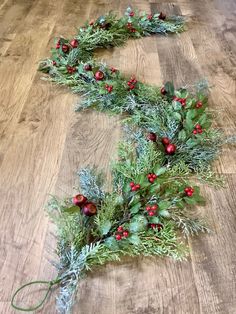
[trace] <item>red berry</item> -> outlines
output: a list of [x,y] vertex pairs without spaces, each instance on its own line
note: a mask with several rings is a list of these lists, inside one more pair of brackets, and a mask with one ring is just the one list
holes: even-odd
[[190,187],[187,187],[184,189],[185,193],[187,193],[190,189]]
[[123,233],[124,238],[125,237],[128,237],[129,235],[129,233],[126,229]]
[[166,14],[165,14],[161,12],[158,18],[162,20],[165,20],[166,18]]
[[76,68],[74,67],[69,66],[67,67],[67,71],[69,74],[73,74],[76,70]]
[[166,95],[167,91],[166,92],[165,87],[162,87],[160,91],[162,95]]
[[140,189],[140,184],[136,184],[136,189]]
[[62,47],[62,51],[65,53],[69,51],[69,46],[65,44],[63,44]]
[[53,61],[52,63],[55,67],[57,63],[56,62],[56,61]]
[[176,151],[176,145],[174,144],[168,144],[165,148],[165,150],[166,154],[171,155],[173,155]]
[[94,20],[91,20],[89,23],[90,27],[91,26],[94,24]]
[[148,179],[152,178],[152,174],[150,172],[147,176]]
[[165,144],[165,146],[170,144],[170,140],[166,137],[163,137],[161,141],[164,146]]
[[151,177],[150,179],[149,177],[149,182],[152,183],[154,183],[155,179]]
[[78,46],[78,40],[76,39],[72,39],[74,40],[71,40],[70,44],[72,47],[73,48],[77,48]]
[[114,237],[116,237],[116,241],[117,239],[118,241],[122,239],[122,236],[119,234],[118,234]]
[[117,69],[113,67],[110,68],[112,69],[110,69],[112,73],[113,73],[117,72]]
[[192,133],[195,134],[199,133],[198,132],[198,131],[194,129]]
[[97,209],[95,204],[91,202],[87,202],[89,203],[85,203],[82,208],[82,210],[84,214],[84,215],[88,216],[92,216],[96,214],[97,213]]
[[72,202],[73,200],[73,204],[77,206],[83,205],[87,200],[87,199],[84,195],[80,194],[79,194],[75,196],[74,195]]
[[101,71],[97,71],[94,76],[95,76],[95,79],[99,81],[99,80],[103,80],[104,78],[104,73]]
[[84,70],[87,71],[91,71],[92,70],[92,66],[89,64],[85,64],[84,66]]
[[153,17],[152,14],[148,14],[150,15],[147,15],[147,19],[150,20],[152,20]]
[[159,223],[156,225],[156,226],[159,232],[161,229],[163,229],[163,225]]
[[137,190],[136,186],[134,186],[130,189],[133,191],[136,191]]
[[197,129],[201,129],[201,125],[200,124],[196,124],[195,128]]
[[132,17],[136,14],[132,11],[132,12],[129,13],[129,16]]
[[147,135],[147,139],[151,141],[156,142],[157,138],[156,134],[152,132],[151,132]]
[[148,214],[150,216],[154,216],[155,214],[155,212],[153,211],[149,211]]
[[109,93],[111,93],[113,89],[113,86],[108,86],[107,90],[108,90]]
[[155,180],[157,177],[157,175],[156,174],[152,174],[152,178]]
[[157,225],[153,223],[151,223],[150,226],[152,229],[155,229]]
[[132,90],[136,87],[135,86],[131,84],[129,87],[130,90]]
[[202,102],[200,101],[198,101],[196,105],[196,108],[201,108],[202,106]]
[[120,225],[117,229],[118,232],[123,232],[123,227],[121,226]]
[[183,107],[186,106],[186,99],[185,98],[181,98],[179,101],[182,105]]
[[158,205],[154,204],[156,205],[152,205],[151,207],[151,211],[152,210],[154,211],[158,209]]
[[189,191],[185,194],[189,197],[191,197],[193,193],[192,191]]
[[148,205],[146,208],[147,211],[150,211],[151,209],[150,205],[149,207]]
[[134,182],[130,182],[130,187],[134,187],[135,185],[135,183]]
[[197,131],[198,133],[202,133],[204,131],[202,129],[198,129]]

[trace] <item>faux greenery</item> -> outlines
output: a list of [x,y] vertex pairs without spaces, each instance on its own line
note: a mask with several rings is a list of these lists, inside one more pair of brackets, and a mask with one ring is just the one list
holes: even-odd
[[[118,147],[118,159],[113,161],[112,168],[113,179],[112,188],[104,183],[104,175],[95,169],[86,168],[79,170],[80,194],[87,199],[81,204],[76,203],[76,197],[63,200],[52,198],[48,207],[49,215],[58,227],[58,243],[57,252],[59,257],[57,282],[61,283],[57,304],[60,313],[70,313],[78,287],[78,281],[87,271],[111,261],[118,261],[124,256],[167,256],[179,260],[186,257],[188,250],[181,236],[188,236],[209,231],[202,218],[196,214],[196,206],[203,206],[205,202],[196,183],[197,179],[218,186],[222,185],[222,179],[214,174],[211,164],[219,154],[221,147],[226,140],[223,134],[212,125],[214,117],[208,108],[207,85],[202,81],[192,92],[184,88],[176,90],[172,83],[167,83],[161,88],[141,83],[133,77],[127,79],[117,69],[111,68],[93,58],[93,51],[98,48],[106,48],[123,45],[130,38],[137,38],[157,33],[163,34],[181,32],[184,27],[183,19],[179,17],[167,17],[161,12],[151,15],[135,12],[129,7],[124,16],[119,18],[113,13],[100,17],[95,21],[86,24],[80,28],[77,35],[71,40],[63,38],[57,39],[56,48],[52,48],[52,57],[41,62],[40,70],[50,75],[49,79],[59,84],[70,86],[73,92],[82,95],[82,100],[76,109],[81,110],[92,108],[114,114],[122,114],[124,126],[124,137]],[[88,215],[84,208],[88,202],[97,208],[93,215]],[[169,152],[162,138],[167,138],[175,152]]]

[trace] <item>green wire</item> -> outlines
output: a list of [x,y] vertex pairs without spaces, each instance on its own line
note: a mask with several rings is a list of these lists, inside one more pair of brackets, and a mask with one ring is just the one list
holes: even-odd
[[[20,311],[29,312],[36,310],[41,307],[47,298],[53,286],[59,284],[61,280],[60,278],[56,278],[55,280],[51,281],[33,281],[23,285],[18,289],[16,291],[13,295],[11,301],[11,306],[15,309]],[[26,287],[32,285],[36,285],[39,284],[47,284],[48,286],[48,288],[44,297],[38,304],[32,307],[26,308],[18,306],[15,304],[14,303],[15,299],[19,292],[25,288]]]

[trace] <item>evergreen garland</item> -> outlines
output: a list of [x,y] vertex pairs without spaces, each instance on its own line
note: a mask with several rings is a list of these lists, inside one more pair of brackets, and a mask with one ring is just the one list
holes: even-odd
[[56,48],[52,49],[52,57],[41,62],[40,70],[50,75],[49,79],[59,84],[70,86],[73,92],[82,94],[82,100],[76,109],[81,110],[92,108],[114,114],[122,114],[124,126],[124,138],[118,146],[118,159],[112,164],[113,190],[109,192],[102,179],[104,175],[95,169],[83,169],[79,170],[80,192],[75,197],[62,200],[52,198],[48,205],[48,213],[58,228],[58,244],[57,251],[60,261],[58,265],[58,281],[61,287],[57,305],[60,313],[70,313],[78,287],[78,281],[88,270],[111,261],[117,261],[123,256],[168,256],[178,260],[185,258],[188,251],[181,234],[187,236],[209,231],[202,218],[196,215],[195,208],[199,205],[204,205],[205,201],[201,195],[199,187],[192,183],[199,179],[204,182],[218,186],[222,186],[223,180],[212,171],[211,163],[218,155],[222,146],[227,140],[219,130],[212,126],[214,116],[208,107],[206,83],[202,81],[192,93],[185,88],[176,90],[172,83],[168,82],[161,88],[144,84],[133,77],[127,79],[117,69],[111,68],[93,58],[93,53],[96,48],[106,48],[123,45],[130,38],[137,38],[154,34],[178,33],[184,30],[184,23],[181,17],[167,17],[161,12],[154,14],[139,13],[129,8],[121,19],[112,12],[93,21],[86,23],[72,40],[59,38],[56,43]]

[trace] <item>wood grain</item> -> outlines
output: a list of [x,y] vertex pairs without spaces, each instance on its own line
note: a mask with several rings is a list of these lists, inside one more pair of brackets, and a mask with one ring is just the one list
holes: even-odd
[[[109,166],[111,159],[115,158],[117,144],[121,136],[120,119],[91,111],[82,114],[74,113],[73,105],[80,100],[70,93],[68,89],[43,82],[36,70],[38,61],[48,55],[54,37],[59,35],[72,36],[76,28],[86,20],[113,9],[121,14],[130,3],[126,0],[99,0],[95,1],[53,0],[22,1],[0,0],[0,155],[0,195],[1,199],[0,224],[0,313],[14,313],[10,306],[11,293],[20,285],[32,279],[52,279],[56,274],[50,262],[55,258],[54,250],[56,246],[55,229],[42,209],[51,192],[61,196],[74,193],[73,187],[76,183],[76,170],[82,166],[95,165],[105,169],[107,180],[110,180]],[[236,221],[235,211],[236,155],[234,147],[226,146],[215,166],[218,172],[226,174],[227,188],[220,190],[204,189],[209,200],[204,212],[208,217],[213,230],[212,234],[189,240],[190,254],[188,261],[179,264],[167,259],[126,259],[118,265],[111,264],[97,270],[81,282],[74,313],[83,314],[156,314],[207,313],[234,314],[236,310],[235,268],[236,264]],[[212,86],[210,96],[212,109],[219,109],[218,126],[228,134],[235,133],[236,110],[235,105],[235,78],[236,74],[235,43],[235,13],[236,5],[234,1],[180,0],[175,1],[136,0],[131,2],[134,8],[149,11],[161,10],[169,13],[181,13],[187,17],[188,30],[179,36],[154,37],[131,41],[124,47],[99,52],[97,56],[129,75],[134,74],[141,80],[153,84],[160,85],[162,81],[173,80],[176,86],[193,84],[202,78],[207,78]],[[54,294],[39,313],[56,314]],[[30,304],[38,292],[26,294],[26,301]]]

